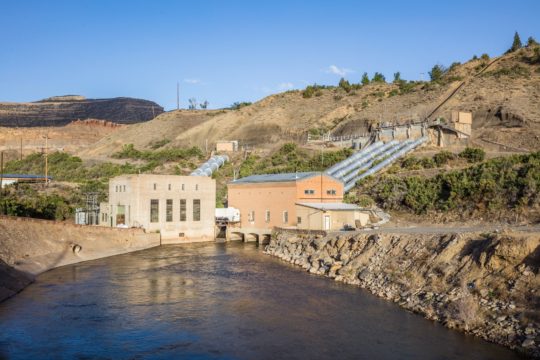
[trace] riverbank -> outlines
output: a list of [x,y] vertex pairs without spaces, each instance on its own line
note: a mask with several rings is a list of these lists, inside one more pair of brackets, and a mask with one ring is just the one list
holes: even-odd
[[355,233],[347,234],[331,234],[327,236],[298,234],[275,231],[265,253],[302,267],[310,273],[326,276],[345,283],[361,286],[378,296],[394,302],[407,309],[439,322],[450,328],[458,329],[508,347],[531,356],[540,358],[540,235],[536,233],[514,232],[488,233],[408,234],[392,233],[370,234]]
[[22,290],[33,281],[34,276],[50,269],[61,266],[146,249],[160,245],[160,233],[147,233],[140,229],[125,229],[76,225],[69,223],[17,217],[0,216],[0,302]]

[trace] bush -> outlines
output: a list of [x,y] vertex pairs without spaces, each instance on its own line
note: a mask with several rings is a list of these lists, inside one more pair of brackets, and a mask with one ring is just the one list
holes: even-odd
[[475,148],[467,147],[466,149],[459,153],[459,157],[466,159],[469,163],[479,162],[483,161],[485,157],[485,152],[483,149],[479,148]]
[[507,76],[511,78],[518,78],[522,77],[529,78],[531,74],[530,73],[529,69],[521,65],[517,64],[510,67],[505,67],[492,71],[485,72],[483,76],[494,76],[498,78],[503,76]]
[[229,109],[234,110],[238,110],[244,107],[252,105],[252,103],[250,102],[236,102],[229,106],[228,110]]
[[[502,209],[514,209],[525,206],[532,207],[540,205],[540,152],[523,155],[518,155],[502,158],[492,159],[465,169],[446,172],[431,178],[422,178],[417,176],[405,177],[399,177],[392,175],[384,175],[362,183],[359,191],[364,191],[385,209],[401,209],[420,214],[431,210],[446,211],[469,212],[476,209],[482,209],[489,212],[498,212]],[[476,149],[466,151],[468,153],[479,153]]]
[[452,160],[456,157],[455,156],[454,154],[448,151],[443,150],[433,156],[433,160],[436,166],[440,167],[448,163],[448,161]]
[[480,58],[484,61],[486,61],[486,62],[490,60],[490,56],[486,53],[485,53],[483,54],[482,54]]

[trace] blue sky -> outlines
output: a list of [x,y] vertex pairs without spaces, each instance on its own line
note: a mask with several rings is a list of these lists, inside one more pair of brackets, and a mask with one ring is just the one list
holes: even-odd
[[181,107],[187,107],[189,97],[209,101],[211,108],[226,107],[236,101],[255,101],[269,94],[293,88],[304,88],[308,83],[336,84],[342,76],[357,83],[363,72],[382,72],[389,80],[397,70],[406,79],[425,79],[430,68],[437,63],[448,65],[454,61],[466,61],[476,54],[501,55],[511,44],[514,31],[518,31],[524,43],[530,35],[540,41],[540,1],[383,1],[255,1],[239,1],[92,0],[48,1],[0,0],[0,101],[32,101],[55,95],[78,94],[91,98],[126,96],[153,100],[168,109],[176,108],[176,81],[181,83]]

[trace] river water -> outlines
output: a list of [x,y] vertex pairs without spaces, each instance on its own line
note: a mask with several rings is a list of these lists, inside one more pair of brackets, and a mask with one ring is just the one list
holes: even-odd
[[303,359],[513,359],[519,357],[512,351],[454,331],[405,311],[356,287],[337,283],[329,279],[308,274],[302,270],[265,255],[257,245],[237,243],[221,244],[208,243],[162,247],[58,268],[40,275],[35,283],[13,298],[0,304],[0,359]]

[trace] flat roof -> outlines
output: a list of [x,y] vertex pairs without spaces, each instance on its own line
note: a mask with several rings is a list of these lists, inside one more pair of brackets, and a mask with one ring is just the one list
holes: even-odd
[[[14,178],[23,179],[43,179],[46,177],[43,175],[23,174],[2,174],[1,177],[3,177],[5,179],[10,179]],[[47,179],[52,179],[52,177],[51,176],[47,176]]]
[[306,179],[323,174],[323,175],[333,177],[329,175],[321,172],[296,172],[292,173],[267,174],[253,175],[238,179],[229,183],[232,184],[255,183],[278,182],[291,182]]
[[359,210],[363,209],[354,204],[340,203],[310,203],[305,202],[301,203],[296,203],[296,205],[298,205],[316,209],[324,211],[344,211]]

